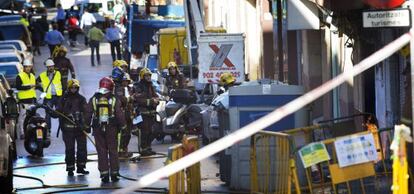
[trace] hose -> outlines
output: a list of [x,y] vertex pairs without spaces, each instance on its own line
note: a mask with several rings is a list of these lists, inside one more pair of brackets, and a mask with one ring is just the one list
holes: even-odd
[[[122,187],[113,186],[115,187],[93,187],[78,189],[71,189],[56,191],[48,192],[43,193],[45,194],[64,193],[71,192],[77,192],[88,191],[105,190],[112,190],[119,189]],[[168,193],[168,190],[161,190],[157,189],[143,188],[144,189],[139,189],[134,191],[136,192],[153,193]]]
[[19,191],[26,190],[40,189],[45,188],[73,188],[86,187],[89,185],[85,184],[72,184],[54,185],[48,185],[44,184],[43,180],[35,177],[21,175],[15,174],[13,174],[13,176],[23,178],[30,179],[38,181],[42,184],[42,186],[34,187],[21,188],[17,188],[15,189]]

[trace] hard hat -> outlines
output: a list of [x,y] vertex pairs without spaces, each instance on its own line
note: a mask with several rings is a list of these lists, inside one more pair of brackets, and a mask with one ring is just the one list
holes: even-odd
[[31,60],[27,59],[26,58],[23,62],[23,66],[33,66],[33,64]]
[[168,69],[172,67],[176,68],[177,69],[178,68],[177,64],[173,61],[170,61],[167,65]]
[[59,53],[63,53],[66,54],[67,52],[67,51],[66,47],[62,46],[56,46],[53,51],[52,54],[53,57],[57,57]]
[[105,77],[101,79],[99,83],[99,93],[104,94],[108,93],[113,91],[114,85],[114,83],[112,79],[108,77]]
[[117,67],[128,66],[128,63],[124,60],[115,60],[113,63],[113,67]]
[[126,72],[123,76],[122,81],[131,81],[130,75],[127,73]]
[[222,85],[228,85],[234,83],[236,81],[235,77],[230,73],[226,72],[222,74],[221,75],[219,80],[219,84]]
[[68,88],[74,87],[78,87],[79,89],[80,85],[80,82],[76,79],[70,79],[72,80],[68,80]]
[[55,64],[52,59],[47,59],[44,63],[46,67],[52,66],[56,65]]
[[112,72],[111,76],[114,81],[121,81],[125,73],[123,71],[120,67],[114,67],[112,71]]
[[141,70],[139,74],[140,79],[144,79],[144,76],[149,74],[150,76],[152,74],[150,70],[148,68],[145,68],[141,69]]

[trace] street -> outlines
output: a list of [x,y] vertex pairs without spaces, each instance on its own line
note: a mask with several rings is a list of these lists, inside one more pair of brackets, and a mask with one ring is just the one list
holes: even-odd
[[[123,178],[118,183],[112,183],[102,184],[97,166],[97,162],[96,149],[92,143],[88,140],[88,162],[86,168],[91,173],[88,175],[76,175],[72,177],[68,177],[65,170],[64,157],[64,145],[61,132],[59,137],[56,137],[58,125],[58,119],[52,119],[52,136],[51,145],[45,149],[43,158],[33,158],[24,150],[23,140],[17,140],[17,147],[18,159],[14,164],[14,168],[22,168],[20,169],[15,169],[14,174],[36,177],[42,179],[46,185],[85,184],[86,187],[79,188],[120,187],[133,183],[131,181]],[[110,54],[109,44],[104,42],[101,46],[101,53],[102,65],[93,67],[90,64],[90,50],[82,44],[71,50],[66,44],[69,51],[67,55],[71,60],[74,65],[77,77],[81,84],[80,92],[88,99],[92,96],[97,89],[100,78],[110,75],[112,68],[112,60]],[[163,144],[156,141],[153,142],[153,148],[158,154],[154,158],[146,159],[136,162],[131,162],[127,160],[122,160],[120,166],[120,175],[135,179],[163,166],[166,160],[165,155],[169,146],[173,145],[167,136]],[[206,190],[226,190],[226,188],[221,186],[221,182],[216,176],[218,169],[214,159],[210,159],[202,162],[202,187]],[[39,181],[14,177],[14,187],[17,188],[18,193],[38,193],[51,192],[66,189],[58,188],[46,188],[27,190],[19,190],[24,188],[41,186]],[[42,56],[35,56],[35,65],[36,77],[45,69],[43,63],[49,56],[49,51],[46,45],[41,48]],[[152,186],[160,188],[162,190],[155,190],[165,192],[168,187],[168,179],[165,179]],[[136,153],[138,149],[136,136],[133,136],[129,145],[129,150]],[[91,191],[86,193],[101,193],[106,192],[101,190]],[[46,165],[39,167],[23,168],[27,166],[33,165]],[[79,36],[77,39],[83,41],[83,37]]]

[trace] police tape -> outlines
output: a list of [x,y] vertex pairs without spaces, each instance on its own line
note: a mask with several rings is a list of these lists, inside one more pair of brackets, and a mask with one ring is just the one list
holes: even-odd
[[225,149],[235,144],[269,126],[287,116],[293,113],[337,87],[341,84],[370,68],[387,58],[411,41],[413,31],[410,31],[382,48],[345,72],[330,80],[309,92],[301,96],[261,118],[218,140],[182,158],[163,167],[144,176],[135,183],[126,187],[115,191],[114,194],[121,194],[134,192],[134,190],[148,186],[179,171],[184,169]]

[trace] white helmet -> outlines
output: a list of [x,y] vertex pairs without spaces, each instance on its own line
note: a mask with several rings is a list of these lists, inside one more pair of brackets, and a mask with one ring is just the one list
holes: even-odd
[[33,64],[31,60],[27,59],[26,58],[23,62],[23,66],[33,66]]
[[44,63],[46,67],[52,66],[56,65],[55,64],[52,59],[47,59]]

